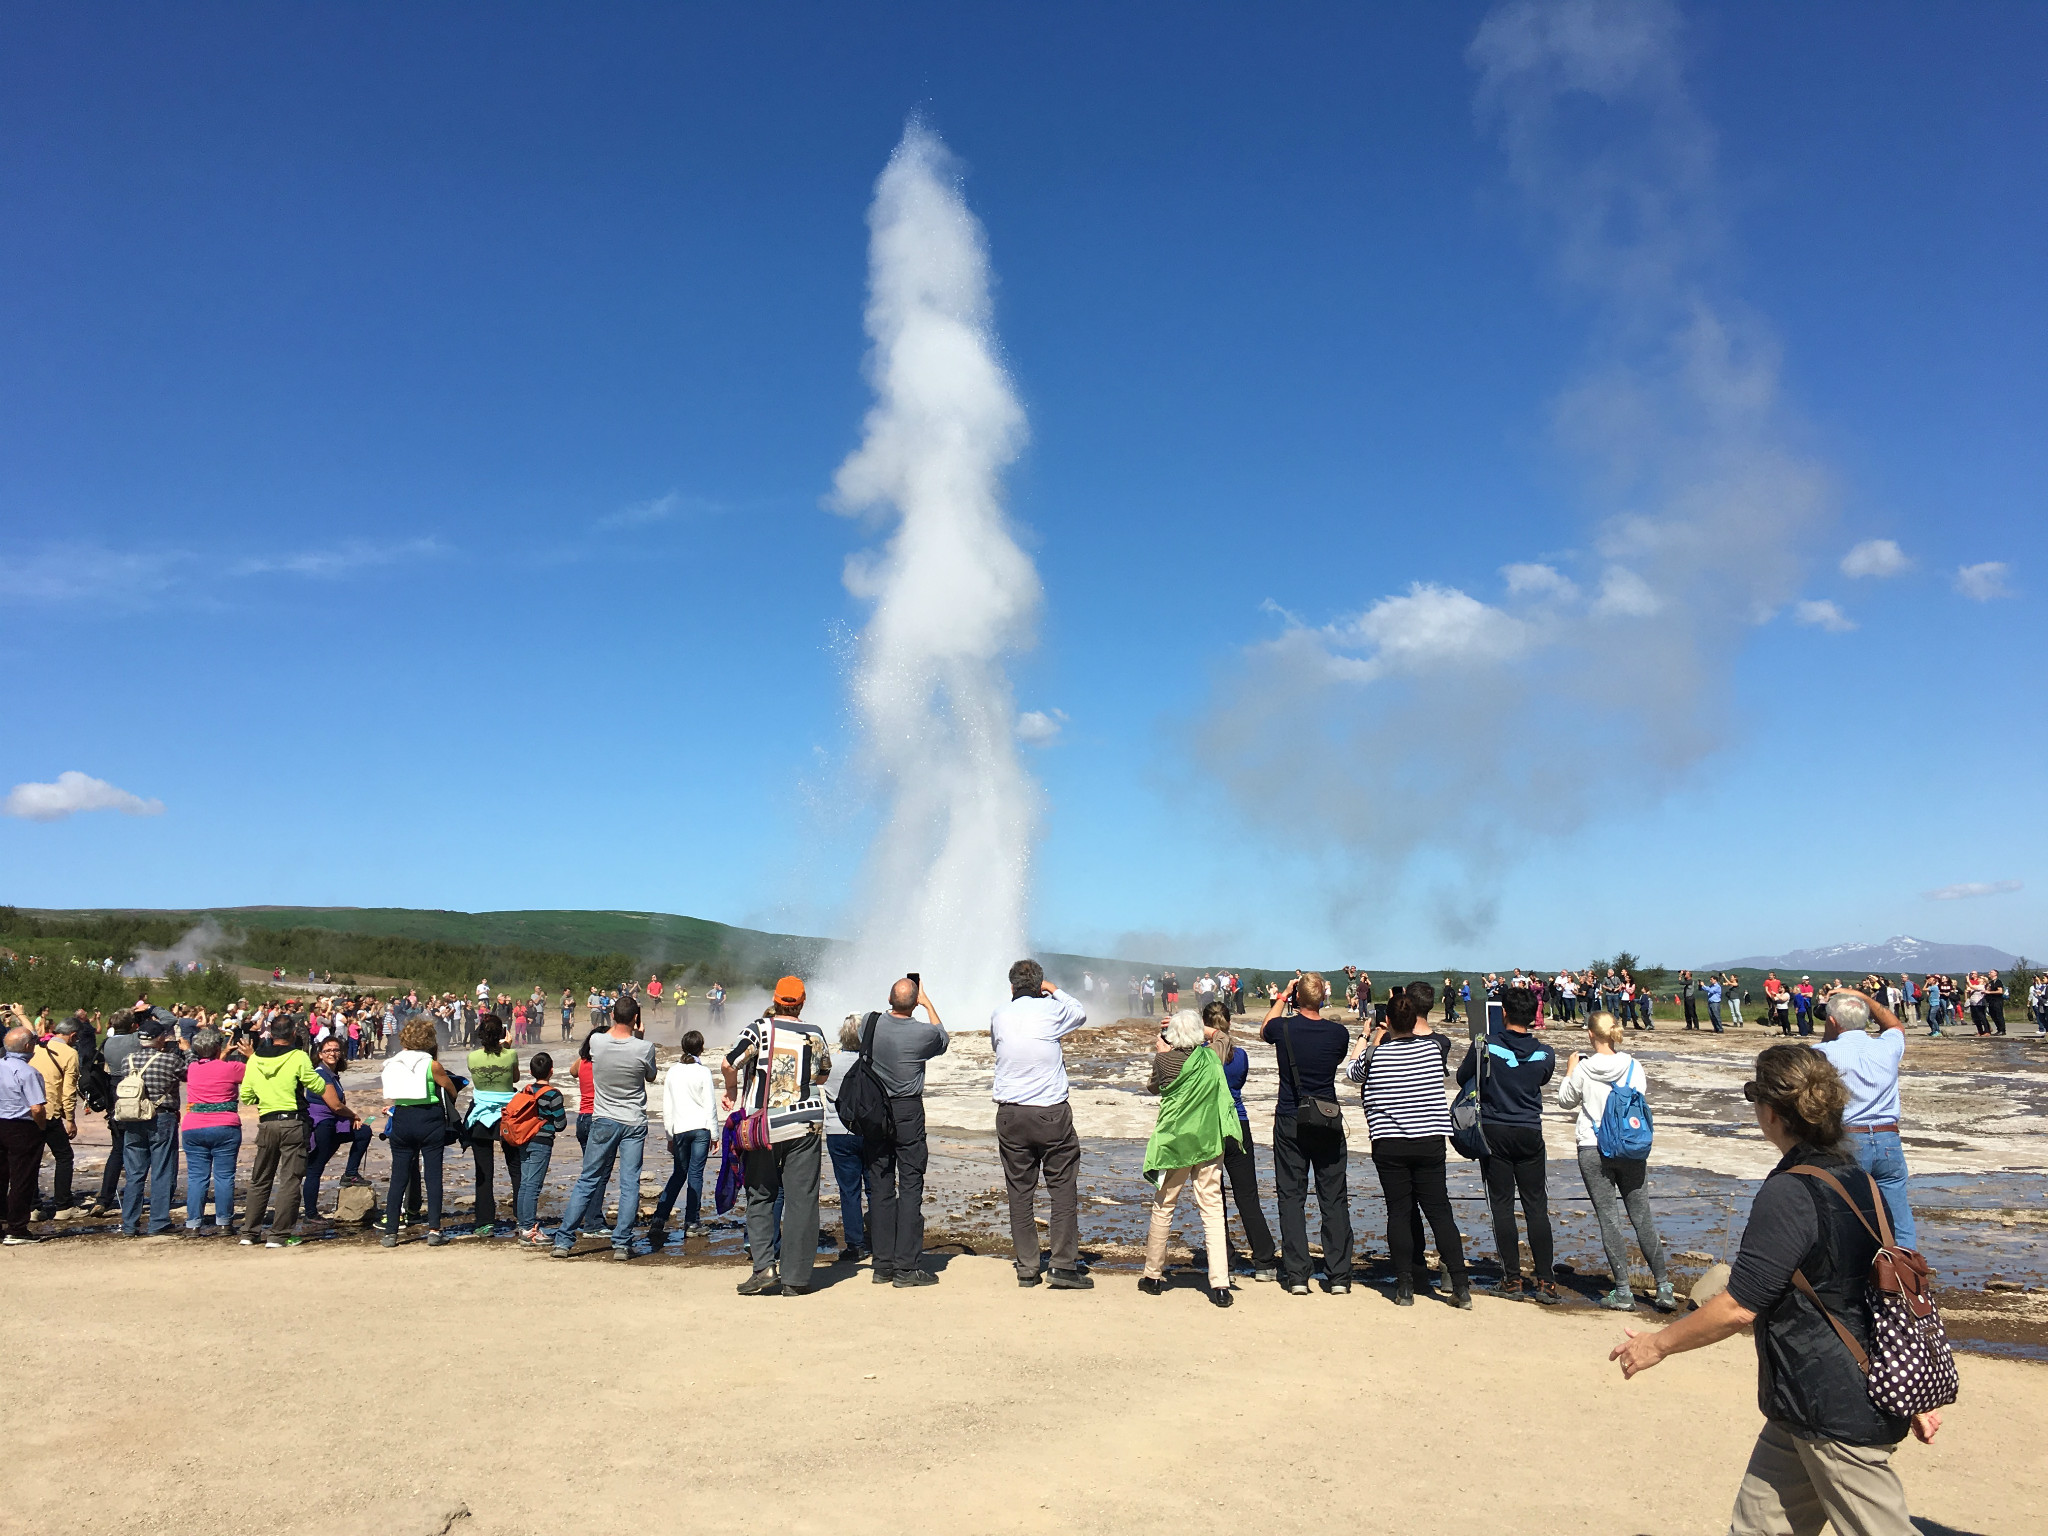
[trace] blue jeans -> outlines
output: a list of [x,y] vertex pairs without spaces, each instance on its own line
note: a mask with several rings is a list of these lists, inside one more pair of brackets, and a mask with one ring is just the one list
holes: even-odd
[[187,1164],[187,1230],[198,1229],[211,1190],[216,1220],[222,1228],[233,1226],[233,1198],[235,1169],[243,1134],[240,1124],[185,1130],[182,1135]]
[[620,1177],[617,1220],[612,1236],[613,1248],[630,1248],[639,1208],[639,1186],[647,1133],[646,1123],[633,1125],[593,1115],[580,1175],[572,1190],[563,1221],[555,1233],[556,1248],[567,1251],[574,1246],[586,1215],[594,1211],[601,1222],[603,1196],[616,1160]]
[[126,1235],[136,1235],[141,1231],[142,1207],[146,1187],[149,1206],[149,1233],[153,1235],[170,1230],[170,1213],[178,1145],[178,1111],[160,1112],[146,1129],[133,1125],[126,1127],[123,1150],[125,1179],[121,1192],[121,1231]]
[[1917,1230],[1908,1199],[1907,1172],[1900,1136],[1896,1131],[1866,1132],[1850,1127],[1845,1131],[1845,1138],[1858,1163],[1876,1182],[1885,1199],[1897,1247],[1916,1249]]
[[1722,1032],[1723,1027],[1720,1015],[1720,1004],[1717,1000],[1709,998],[1707,1004],[1710,1022],[1715,1032]]
[[552,1157],[553,1139],[535,1136],[521,1148],[520,1177],[514,1196],[516,1230],[522,1233],[533,1230],[538,1224],[538,1209],[543,1186]]
[[671,1135],[668,1140],[673,1163],[672,1171],[656,1206],[651,1226],[652,1232],[664,1232],[679,1194],[684,1196],[684,1230],[698,1225],[701,1214],[703,1176],[710,1149],[712,1133],[708,1128]]
[[839,1193],[843,1245],[854,1248],[865,1248],[867,1235],[862,1201],[864,1188],[863,1139],[856,1134],[832,1134],[825,1137]]

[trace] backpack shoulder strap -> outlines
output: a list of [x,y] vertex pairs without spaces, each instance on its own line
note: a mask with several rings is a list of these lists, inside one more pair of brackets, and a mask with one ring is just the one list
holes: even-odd
[[1882,1200],[1873,1179],[1869,1181],[1882,1231],[1872,1225],[1856,1205],[1846,1189],[1833,1173],[1812,1164],[1795,1165],[1789,1172],[1817,1178],[1838,1194],[1868,1232],[1879,1241],[1881,1247],[1891,1247],[1889,1225]]
[[1820,1298],[1801,1270],[1795,1270],[1791,1278],[1794,1285],[1828,1320],[1838,1336],[1847,1348],[1862,1372],[1868,1376],[1870,1369],[1870,1362],[1866,1351]]
[[865,1018],[859,1054],[861,1061],[871,1062],[874,1038],[880,1014],[878,1010],[869,1012]]

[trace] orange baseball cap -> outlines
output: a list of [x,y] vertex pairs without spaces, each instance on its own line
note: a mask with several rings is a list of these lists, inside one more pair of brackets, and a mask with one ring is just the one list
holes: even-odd
[[785,976],[776,983],[773,995],[775,1003],[784,1005],[801,1004],[805,1001],[807,995],[805,985],[801,979],[795,976]]

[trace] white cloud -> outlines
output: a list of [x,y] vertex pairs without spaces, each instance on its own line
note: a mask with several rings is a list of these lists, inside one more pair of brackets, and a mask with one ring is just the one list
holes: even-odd
[[698,515],[718,513],[722,509],[720,503],[672,491],[646,501],[630,504],[596,519],[592,527],[602,531],[618,531],[645,527]]
[[1839,566],[1842,575],[1851,578],[1888,578],[1900,575],[1910,569],[1912,563],[1895,541],[1887,539],[1872,539],[1857,543],[1843,557]]
[[0,805],[0,815],[45,822],[61,820],[81,811],[110,810],[137,816],[159,815],[165,810],[162,801],[142,798],[78,771],[64,771],[54,783],[24,783],[14,786]]
[[1576,597],[1578,589],[1574,583],[1551,566],[1539,563],[1512,563],[1500,569],[1511,595],[1552,596],[1564,601]]
[[334,578],[367,568],[432,558],[444,552],[442,544],[429,536],[385,545],[355,539],[333,547],[275,555],[246,557],[230,566],[230,574],[238,576],[286,574],[318,578]]
[[1056,709],[1049,713],[1035,710],[1021,713],[1016,720],[1015,732],[1019,740],[1032,745],[1045,745],[1057,739],[1061,733],[1067,717],[1064,711]]
[[2023,882],[2016,879],[1988,882],[1970,882],[1954,884],[1921,893],[1925,899],[1943,901],[1975,898],[2015,892],[2023,889]]
[[1954,577],[1954,588],[1959,594],[1973,601],[1985,602],[2010,596],[2011,592],[2005,583],[2010,568],[2005,562],[1989,561],[1960,567]]
[[33,603],[62,603],[151,596],[174,583],[189,566],[193,557],[184,551],[117,550],[96,544],[58,543],[28,553],[14,553],[0,558],[0,600]]
[[1796,621],[1801,624],[1820,628],[1829,633],[1845,633],[1857,627],[1832,600],[1803,600],[1794,605],[1793,614]]
[[1646,580],[1636,572],[1625,567],[1614,566],[1608,568],[1603,575],[1600,593],[1594,605],[1595,614],[1608,617],[1648,617],[1657,613],[1663,606],[1662,600]]
[[1391,671],[1412,672],[1447,664],[1498,663],[1518,655],[1529,641],[1527,624],[1456,589],[1416,581],[1406,595],[1381,599],[1363,614],[1327,633],[1340,646],[1369,646],[1373,651],[1354,675],[1368,677]]

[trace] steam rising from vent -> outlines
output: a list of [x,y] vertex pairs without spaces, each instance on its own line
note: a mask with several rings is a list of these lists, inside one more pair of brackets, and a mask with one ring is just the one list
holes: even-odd
[[[1481,126],[1498,137],[1536,242],[1569,290],[1591,302],[1594,345],[1584,376],[1555,403],[1558,441],[1585,465],[1593,513],[1581,549],[1537,563],[1526,549],[1497,550],[1501,591],[1491,601],[1421,573],[1405,590],[1322,626],[1299,622],[1247,654],[1219,697],[1209,741],[1235,744],[1219,766],[1229,790],[1253,820],[1398,862],[1425,848],[1447,850],[1467,868],[1468,887],[1420,894],[1447,940],[1475,939],[1491,921],[1485,871],[1530,835],[1567,832],[1601,809],[1657,793],[1727,738],[1734,659],[1751,630],[1797,597],[1802,557],[1830,500],[1825,473],[1787,445],[1775,340],[1757,318],[1713,291],[1723,237],[1712,133],[1693,105],[1680,68],[1679,14],[1666,0],[1510,0],[1487,17],[1471,48]],[[1336,750],[1303,751],[1320,737]]]
[[839,467],[835,508],[895,522],[885,546],[847,561],[846,587],[875,606],[858,646],[852,689],[865,763],[886,799],[887,811],[861,880],[851,951],[825,979],[814,1015],[884,1006],[888,983],[917,969],[950,1024],[977,1026],[1007,994],[1006,967],[1023,953],[1036,789],[1020,764],[1005,657],[1030,645],[1042,591],[1034,564],[1011,537],[999,479],[1026,439],[1025,417],[1001,365],[991,317],[989,266],[983,231],[962,200],[956,163],[938,137],[913,119],[877,183],[871,210],[868,376],[877,398],[865,421],[864,443]]

